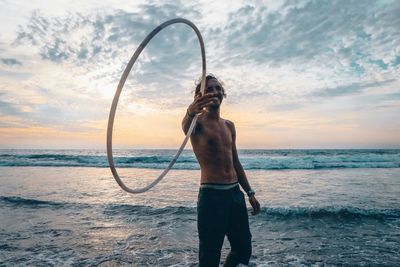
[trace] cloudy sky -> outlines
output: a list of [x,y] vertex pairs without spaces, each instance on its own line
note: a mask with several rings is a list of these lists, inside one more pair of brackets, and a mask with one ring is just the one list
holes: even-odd
[[[171,18],[183,17],[195,23],[203,35],[207,56],[207,71],[215,74],[224,82],[228,96],[222,105],[222,116],[236,122],[238,148],[400,148],[400,1],[275,1],[132,1],[22,1],[0,0],[0,148],[104,148],[108,115],[114,93],[123,70],[138,45],[155,26]],[[200,49],[194,32],[186,25],[180,24],[167,27],[147,46],[131,73],[122,93],[115,122],[114,147],[129,148],[176,148],[184,137],[180,127],[181,120],[193,98],[194,85],[201,73]]]

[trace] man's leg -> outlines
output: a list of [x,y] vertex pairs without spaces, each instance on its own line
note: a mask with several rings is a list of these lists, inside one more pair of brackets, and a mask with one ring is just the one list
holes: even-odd
[[231,251],[228,256],[226,262],[226,266],[236,266],[240,263],[248,265],[251,255],[251,235],[249,226],[248,215],[245,201],[243,193],[240,191],[234,192],[234,204],[227,233],[228,239],[231,245]]
[[198,218],[199,248],[199,267],[217,267],[219,264],[221,254],[221,250],[227,228],[229,213],[229,203],[224,199],[223,194],[219,195],[219,192],[214,192],[217,190],[209,189],[205,190],[201,189],[199,194],[198,209]]

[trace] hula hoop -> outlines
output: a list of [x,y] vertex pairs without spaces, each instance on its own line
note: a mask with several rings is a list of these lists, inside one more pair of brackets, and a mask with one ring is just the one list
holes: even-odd
[[194,117],[187,133],[178,151],[165,170],[151,183],[146,187],[135,189],[131,189],[122,182],[115,167],[112,152],[112,137],[115,114],[119,98],[122,90],[130,71],[141,53],[145,47],[154,36],[167,26],[177,23],[182,23],[191,27],[195,32],[198,38],[201,50],[202,60],[202,66],[201,93],[204,94],[205,83],[206,79],[206,63],[204,42],[200,32],[196,26],[191,21],[181,18],[176,18],[167,21],[161,24],[152,31],[142,42],[136,50],[127,65],[121,77],[112,103],[108,121],[107,134],[107,155],[110,168],[114,178],[121,188],[126,191],[133,194],[146,192],[162,180],[175,163],[183,150],[197,122],[198,114]]

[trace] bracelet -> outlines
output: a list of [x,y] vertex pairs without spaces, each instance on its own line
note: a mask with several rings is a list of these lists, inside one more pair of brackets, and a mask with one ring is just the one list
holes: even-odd
[[193,115],[190,114],[187,108],[187,115],[192,118],[195,117],[195,114]]
[[247,195],[249,198],[255,195],[255,191],[251,189],[247,192]]

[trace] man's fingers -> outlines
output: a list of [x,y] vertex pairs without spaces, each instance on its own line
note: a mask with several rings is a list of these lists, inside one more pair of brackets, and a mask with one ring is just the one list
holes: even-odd
[[260,210],[253,209],[255,210],[252,211],[252,215],[256,215],[260,213]]
[[203,97],[197,100],[197,103],[202,103],[215,99],[219,99],[215,96],[207,96]]
[[215,103],[219,100],[216,98],[212,98],[214,99],[208,99],[201,101],[198,102],[199,107],[202,108],[206,107],[211,104]]
[[256,215],[260,213],[261,209],[259,202],[256,200],[252,201],[251,200],[251,204],[253,208],[252,215]]
[[197,101],[206,101],[211,98],[216,98],[217,96],[217,94],[207,94],[205,95],[198,98],[197,97]]
[[256,204],[254,207],[254,210],[258,212],[259,210],[260,212],[260,208],[259,205]]

